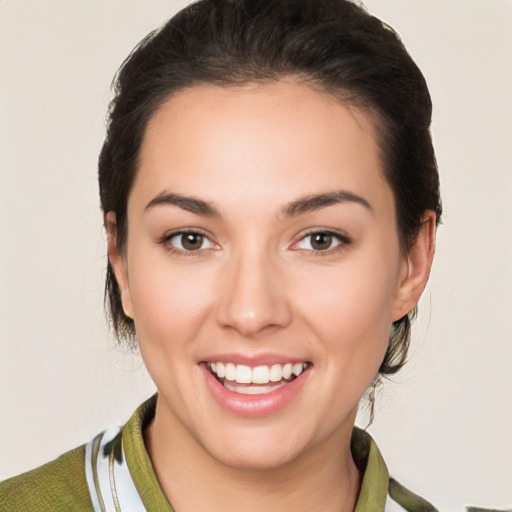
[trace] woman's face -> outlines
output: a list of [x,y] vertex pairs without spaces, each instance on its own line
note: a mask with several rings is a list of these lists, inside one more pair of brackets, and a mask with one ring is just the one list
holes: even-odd
[[124,310],[134,318],[141,354],[159,392],[159,420],[214,459],[235,467],[271,467],[290,462],[314,449],[330,449],[349,439],[359,400],[376,374],[386,351],[391,323],[408,312],[418,299],[407,294],[411,260],[400,252],[392,191],[384,179],[371,116],[344,106],[331,97],[290,81],[235,87],[199,86],[180,92],[163,104],[149,123],[141,151],[139,169],[128,202],[128,232],[126,249],[121,258],[111,246],[110,254],[123,295]]

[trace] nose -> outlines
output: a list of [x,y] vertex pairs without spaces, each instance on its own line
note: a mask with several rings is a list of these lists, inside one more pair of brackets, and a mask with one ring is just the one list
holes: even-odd
[[290,304],[286,293],[285,278],[283,270],[279,268],[279,262],[274,261],[267,255],[253,251],[245,251],[227,264],[221,279],[219,299],[217,306],[217,321],[224,328],[233,329],[245,338],[253,338],[263,333],[285,327],[291,322],[292,314]]

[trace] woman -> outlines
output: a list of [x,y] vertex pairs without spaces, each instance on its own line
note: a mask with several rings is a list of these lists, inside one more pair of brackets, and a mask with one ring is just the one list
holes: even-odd
[[427,281],[434,252],[435,229],[441,214],[438,177],[430,135],[431,103],[425,80],[392,29],[353,4],[342,0],[252,1],[203,0],[182,11],[160,30],[149,35],[128,58],[118,75],[108,131],[99,162],[100,196],[109,239],[107,285],[111,317],[120,339],[136,340],[159,394],[141,406],[122,430],[111,430],[45,466],[2,483],[3,510],[288,510],[435,510],[432,506],[390,478],[383,460],[371,437],[353,427],[358,404],[365,391],[378,383],[380,376],[397,372],[406,360],[411,317]]

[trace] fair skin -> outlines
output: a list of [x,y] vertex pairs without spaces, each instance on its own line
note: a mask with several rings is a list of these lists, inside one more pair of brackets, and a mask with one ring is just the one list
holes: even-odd
[[[128,233],[126,246],[121,253],[116,245],[114,213],[108,213],[109,255],[119,284],[126,314],[134,319],[142,356],[159,392],[155,417],[146,434],[147,449],[163,489],[176,511],[348,511],[354,509],[361,480],[350,453],[350,439],[359,400],[375,376],[386,351],[391,323],[414,308],[426,283],[434,253],[435,214],[426,211],[418,238],[407,255],[400,251],[393,194],[383,176],[372,116],[339,103],[332,97],[286,79],[276,82],[227,88],[200,86],[181,91],[164,103],[148,123],[137,174],[128,202]],[[214,374],[218,367],[233,363],[236,381]],[[277,382],[267,380],[274,365],[279,364]],[[293,378],[286,369],[298,366],[300,376]],[[250,384],[240,376],[248,371]],[[264,381],[254,382],[256,372]]]

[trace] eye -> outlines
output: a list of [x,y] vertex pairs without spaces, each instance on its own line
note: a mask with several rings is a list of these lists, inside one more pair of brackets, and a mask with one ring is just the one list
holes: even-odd
[[342,245],[346,245],[350,244],[350,240],[347,237],[337,233],[326,231],[316,231],[303,236],[293,248],[295,249],[319,252],[326,252],[334,249]]
[[183,231],[171,234],[165,237],[162,242],[168,245],[171,249],[184,252],[195,252],[206,249],[218,248],[206,235],[199,232],[193,231]]

